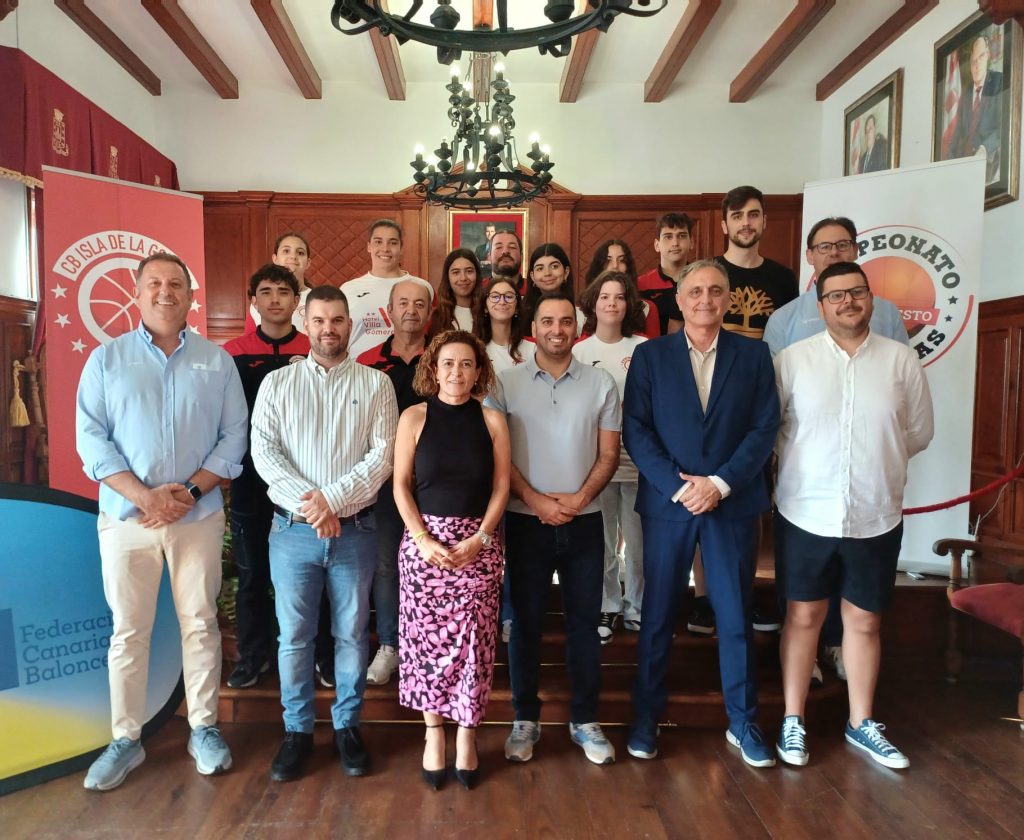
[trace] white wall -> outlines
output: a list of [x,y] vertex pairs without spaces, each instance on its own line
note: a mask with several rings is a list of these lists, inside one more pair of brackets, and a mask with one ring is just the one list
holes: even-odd
[[[901,66],[904,70],[902,136],[900,158],[901,165],[913,165],[931,162],[934,44],[978,10],[978,4],[972,0],[944,0],[907,33],[891,45],[823,103],[820,140],[820,179],[842,176],[843,166],[843,117],[845,108]],[[983,222],[981,300],[992,300],[1024,294],[1024,203],[1019,200],[985,212]]]
[[0,295],[28,299],[36,297],[29,271],[30,261],[27,197],[27,191],[23,183],[0,177]]

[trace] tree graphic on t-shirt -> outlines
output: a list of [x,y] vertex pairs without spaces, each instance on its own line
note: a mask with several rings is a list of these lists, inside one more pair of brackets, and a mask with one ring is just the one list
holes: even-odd
[[763,331],[763,327],[752,327],[750,323],[751,316],[769,316],[774,310],[773,301],[764,291],[750,286],[734,288],[730,293],[730,304],[728,310],[728,314],[739,315],[742,319],[742,324],[737,326],[736,331],[743,334],[752,333],[759,336]]

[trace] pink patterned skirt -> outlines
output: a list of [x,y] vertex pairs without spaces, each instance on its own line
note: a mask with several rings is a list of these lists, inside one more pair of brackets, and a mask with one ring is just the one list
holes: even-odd
[[[492,685],[504,555],[497,534],[489,547],[482,548],[473,562],[459,571],[444,570],[425,562],[406,529],[400,548],[399,652],[400,656],[399,700],[402,706],[442,716],[470,728],[478,725],[483,718]],[[478,532],[482,519],[423,515],[423,521],[431,536],[447,548]]]

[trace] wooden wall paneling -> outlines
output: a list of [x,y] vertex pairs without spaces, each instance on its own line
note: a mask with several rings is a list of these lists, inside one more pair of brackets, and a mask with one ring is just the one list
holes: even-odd
[[[8,408],[13,395],[13,361],[25,359],[29,352],[35,315],[35,303],[6,297],[0,297],[0,339],[2,346],[0,353],[0,442],[3,448],[0,454],[0,481],[19,484],[23,479],[23,464],[25,440],[25,428],[11,427]],[[22,396],[28,406],[27,378],[23,376],[21,380]]]
[[1010,395],[1011,369],[1016,366],[1013,353],[1014,331],[1007,327],[979,330],[976,371],[974,433],[972,463],[973,469],[994,472],[1000,471],[1007,462],[1009,439],[1012,429]]
[[245,287],[245,271],[248,265],[250,232],[248,206],[238,194],[206,194],[204,198],[204,243],[206,282],[206,317],[209,337],[213,340],[224,341],[242,332],[246,312]]
[[[997,499],[999,491],[992,492],[979,497],[971,502],[969,508],[969,520],[972,530],[979,517],[985,516],[980,533],[981,538],[1002,540],[1005,531],[1004,512],[1007,508],[1009,495],[1012,488],[1007,488],[1002,497]],[[970,486],[972,492],[979,488],[987,485],[998,478],[1003,472],[977,470],[972,467]],[[978,433],[976,428],[974,435],[977,440]]]

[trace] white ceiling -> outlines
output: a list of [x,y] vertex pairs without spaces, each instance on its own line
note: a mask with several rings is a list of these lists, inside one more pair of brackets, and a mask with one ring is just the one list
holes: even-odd
[[[725,0],[668,94],[670,98],[692,85],[728,85],[794,7],[794,0]],[[289,85],[300,95],[248,0],[182,0],[181,6],[239,81],[240,98],[255,94],[262,88]],[[769,80],[763,89],[785,87],[804,97],[839,62],[901,5],[900,0],[840,0]],[[643,84],[686,7],[684,0],[670,0],[667,8],[651,19],[620,16],[598,42],[584,81],[584,94],[594,86],[616,83]],[[286,0],[284,5],[323,82],[374,83],[385,96],[368,35],[345,36],[330,24],[331,0]],[[137,0],[88,0],[88,5],[160,77],[164,92],[209,86]],[[520,50],[503,59],[511,82],[558,83],[565,60],[540,55],[536,50]],[[437,64],[434,48],[412,42],[401,46],[400,55],[407,83],[446,83],[450,70]],[[543,24],[543,0],[512,0],[509,23],[519,28]],[[465,23],[470,17],[471,0],[453,0]],[[425,21],[434,7],[433,0],[426,0],[416,19]],[[391,0],[391,8],[404,12],[410,0]]]

